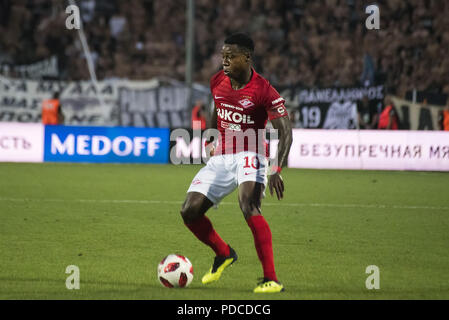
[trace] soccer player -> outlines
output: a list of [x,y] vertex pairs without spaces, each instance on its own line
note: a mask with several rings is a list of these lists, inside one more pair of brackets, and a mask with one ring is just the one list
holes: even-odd
[[[262,266],[264,275],[263,279],[253,291],[257,293],[271,293],[283,291],[284,287],[277,279],[274,265],[271,230],[261,211],[261,203],[267,181],[271,195],[275,192],[279,201],[283,198],[284,185],[280,169],[285,166],[292,141],[292,133],[290,121],[284,104],[284,100],[268,81],[258,74],[252,66],[252,58],[254,50],[254,44],[251,38],[243,33],[236,33],[225,39],[222,49],[222,63],[223,69],[213,76],[210,82],[211,91],[214,99],[215,107],[212,118],[212,127],[220,132],[218,143],[212,150],[213,154],[205,166],[195,176],[187,192],[186,200],[182,206],[181,215],[185,224],[194,235],[213,250],[216,256],[212,266],[202,279],[204,285],[218,280],[224,269],[237,260],[237,253],[215,231],[211,222],[205,214],[207,210],[237,188],[239,205],[246,221],[253,234],[255,247]],[[279,165],[272,167],[268,180],[266,150],[261,151],[260,145],[266,143],[257,132],[265,129],[267,120],[271,121],[273,128],[277,130],[279,139],[277,158]]]

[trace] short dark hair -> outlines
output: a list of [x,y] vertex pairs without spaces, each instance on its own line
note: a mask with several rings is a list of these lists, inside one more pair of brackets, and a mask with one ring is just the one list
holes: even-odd
[[248,34],[239,32],[240,33],[234,33],[227,37],[224,41],[225,44],[229,44],[230,45],[234,44],[245,50],[249,51],[252,55],[254,51],[254,43],[252,39]]

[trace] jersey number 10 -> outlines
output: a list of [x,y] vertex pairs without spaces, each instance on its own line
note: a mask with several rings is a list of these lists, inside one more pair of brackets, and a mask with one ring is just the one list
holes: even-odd
[[245,159],[245,163],[244,168],[249,168],[251,167],[255,169],[259,169],[260,167],[260,163],[258,157],[256,156],[251,157],[251,162],[248,156],[243,159]]

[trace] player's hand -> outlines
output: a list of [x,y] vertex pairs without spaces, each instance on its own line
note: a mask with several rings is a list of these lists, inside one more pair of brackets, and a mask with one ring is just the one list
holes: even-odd
[[269,176],[269,182],[268,182],[270,193],[273,197],[273,189],[275,190],[278,200],[280,200],[283,198],[284,186],[283,180],[280,174],[279,173],[275,173]]
[[205,149],[206,155],[210,155],[207,157],[212,157],[214,155],[215,151],[215,147],[214,143],[208,142],[206,140],[205,145]]

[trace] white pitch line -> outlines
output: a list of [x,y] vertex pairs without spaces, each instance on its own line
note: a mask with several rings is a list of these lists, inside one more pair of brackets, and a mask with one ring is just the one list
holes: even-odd
[[[386,209],[399,209],[422,210],[449,210],[449,207],[443,206],[408,206],[394,205],[372,204],[341,204],[319,203],[289,203],[283,202],[277,203],[267,202],[263,202],[262,206],[298,207],[318,207],[341,208],[363,208]],[[0,201],[7,202],[67,202],[90,203],[106,203],[129,204],[157,204],[180,205],[184,202],[181,201],[167,200],[130,200],[122,199],[118,200],[102,199],[63,199],[47,198],[43,199],[31,198],[0,198]],[[220,205],[237,205],[237,202],[221,202]]]

